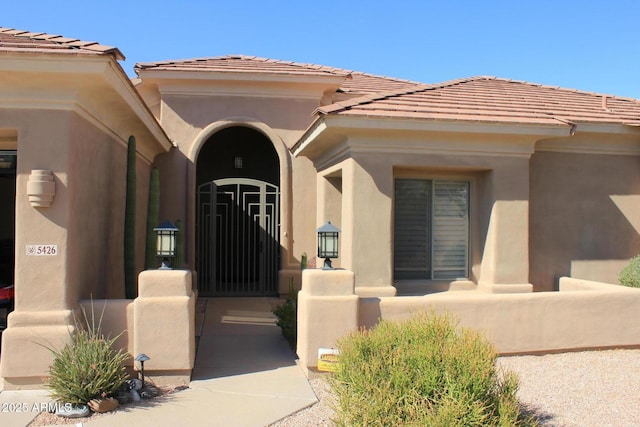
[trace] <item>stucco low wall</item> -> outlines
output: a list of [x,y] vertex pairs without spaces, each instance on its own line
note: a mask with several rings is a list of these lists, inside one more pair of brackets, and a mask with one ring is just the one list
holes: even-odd
[[[151,358],[145,365],[146,376],[158,384],[188,384],[195,359],[195,331],[194,326],[196,297],[193,291],[193,282],[191,272],[187,270],[147,270],[139,274],[139,297],[134,300],[94,300],[93,305],[97,323],[102,315],[102,330],[105,335],[112,337],[119,336],[114,347],[125,350],[130,356],[126,364],[128,370],[138,369],[139,365],[134,366],[133,358],[143,352]],[[84,300],[80,302],[89,317],[91,312],[91,300]]]
[[640,346],[640,325],[637,320],[640,309],[640,290],[621,286],[564,277],[560,279],[560,292],[545,292],[522,294],[488,294],[475,291],[457,291],[421,296],[382,298],[361,298],[359,306],[359,324],[363,327],[373,327],[380,319],[399,320],[408,318],[412,313],[422,310],[448,311],[459,319],[461,325],[483,331],[501,354],[544,352],[613,347]]
[[147,270],[140,273],[138,281],[139,295],[134,302],[134,315],[133,328],[135,335],[133,339],[133,355],[144,353],[151,358],[145,364],[145,374],[158,385],[167,384],[188,384],[195,361],[195,306],[196,296],[193,290],[193,282],[191,270]]
[[[544,353],[588,349],[626,347],[640,347],[640,324],[636,321],[640,310],[640,290],[611,284],[564,277],[559,280],[559,292],[513,293],[499,294],[468,290],[450,291],[420,296],[388,297],[368,297],[356,296],[353,273],[345,270],[305,270],[302,279],[302,289],[298,296],[298,343],[297,352],[304,369],[317,367],[317,352],[320,347],[333,348],[339,339],[351,331],[375,326],[380,320],[403,320],[420,311],[448,312],[458,319],[461,325],[481,331],[492,341],[500,354]],[[353,321],[350,316],[357,316],[357,321]]]
[[359,299],[355,292],[354,272],[339,269],[333,270],[309,269],[303,271],[302,278],[302,288],[298,295],[297,328],[297,347],[296,351],[303,369],[317,367],[318,349],[334,347],[337,339],[357,329],[358,319],[358,307]]
[[92,312],[94,317],[96,326],[100,323],[101,330],[105,337],[113,338],[118,337],[114,343],[114,349],[121,349],[131,355],[126,362],[126,367],[133,367],[133,353],[132,355],[133,343],[133,307],[134,309],[133,300],[127,299],[115,299],[111,300],[82,300],[78,303],[84,310],[90,323],[91,321]]
[[8,327],[2,334],[2,357],[0,361],[0,389],[6,390],[44,388],[42,380],[47,374],[54,357],[48,347],[63,348],[74,332],[74,322],[84,322],[83,308],[90,324],[100,325],[101,332],[108,337],[117,337],[113,347],[126,351],[130,356],[125,364],[131,375],[140,366],[132,358],[143,352],[151,358],[145,365],[145,376],[158,384],[188,384],[195,360],[195,307],[196,295],[193,291],[193,281],[191,272],[187,270],[147,270],[139,274],[139,296],[135,300],[121,299],[79,300],[77,309],[55,312],[22,312],[17,310],[10,314]]

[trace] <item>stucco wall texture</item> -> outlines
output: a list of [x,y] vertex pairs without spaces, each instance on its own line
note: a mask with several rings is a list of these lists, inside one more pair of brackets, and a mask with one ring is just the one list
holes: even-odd
[[186,218],[187,229],[186,242],[186,259],[188,267],[195,268],[195,185],[195,177],[199,152],[205,145],[215,143],[210,140],[218,131],[235,126],[252,128],[263,134],[278,154],[281,193],[280,214],[281,271],[280,290],[285,294],[291,276],[299,286],[299,269],[302,252],[313,256],[315,249],[315,235],[316,173],[311,162],[305,158],[293,158],[289,149],[312,120],[311,112],[318,106],[318,100],[273,97],[261,98],[238,96],[201,95],[197,97],[169,94],[162,97],[160,122],[178,148],[159,156],[156,161],[161,173],[162,200],[161,217],[173,220]]
[[[640,156],[604,155],[581,153],[536,152],[531,158],[530,237],[530,276],[536,290],[556,290],[558,278],[574,274],[591,276],[586,277],[617,284],[617,270],[640,251],[640,238],[637,219],[637,210],[631,208],[640,204]],[[571,271],[578,261],[588,265],[590,270]],[[613,264],[616,268],[610,269],[607,264]]]

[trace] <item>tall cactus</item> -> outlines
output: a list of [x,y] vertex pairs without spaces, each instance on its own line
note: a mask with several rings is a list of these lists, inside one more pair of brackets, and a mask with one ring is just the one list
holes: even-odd
[[145,268],[150,269],[157,268],[157,243],[156,234],[153,229],[159,224],[159,209],[160,187],[159,171],[156,167],[151,170],[149,189],[148,205],[146,229],[146,240],[145,263]]
[[185,262],[185,243],[184,228],[182,220],[176,220],[175,223],[176,227],[178,230],[176,234],[176,256],[175,261],[174,268],[180,269],[184,268]]
[[126,196],[124,226],[124,262],[125,296],[128,300],[137,297],[137,282],[135,260],[135,232],[136,210],[136,142],[134,136],[130,136],[127,145],[127,162],[126,185]]

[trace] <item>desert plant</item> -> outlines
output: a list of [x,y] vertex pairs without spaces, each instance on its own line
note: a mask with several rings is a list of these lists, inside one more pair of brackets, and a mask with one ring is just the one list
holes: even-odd
[[152,168],[150,177],[147,214],[146,233],[145,260],[145,269],[153,269],[157,268],[157,236],[154,229],[159,223],[159,205],[160,191],[159,170],[156,168]]
[[126,184],[125,207],[124,230],[124,248],[123,252],[124,258],[124,269],[125,297],[129,299],[134,299],[137,295],[136,269],[135,262],[135,238],[136,231],[135,227],[136,217],[136,141],[134,136],[130,136],[127,146],[127,161]]
[[293,284],[293,280],[291,277],[289,284],[289,289],[287,298],[285,302],[274,308],[272,311],[276,317],[276,325],[280,327],[283,335],[287,340],[292,349],[296,349],[297,333],[297,291]]
[[336,398],[336,424],[342,426],[399,426],[404,425],[449,426],[536,425],[535,421],[522,416],[516,396],[518,381],[515,375],[507,372],[500,375],[495,366],[497,355],[491,344],[479,333],[458,326],[451,316],[431,313],[419,313],[406,322],[383,321],[373,329],[352,334],[339,341],[340,359],[337,372],[329,379]]
[[113,344],[119,336],[112,338],[104,336],[101,330],[102,320],[104,309],[97,323],[92,304],[91,313],[89,317],[82,307],[84,322],[80,322],[76,319],[76,329],[71,335],[71,340],[61,350],[57,350],[51,346],[46,346],[54,355],[53,362],[49,369],[49,376],[45,380],[45,385],[50,389],[52,398],[62,403],[85,404],[95,398],[105,397],[115,392],[126,381],[127,377],[124,363],[129,356],[121,350],[116,351],[112,349]]
[[175,261],[174,268],[180,269],[185,267],[185,239],[184,226],[182,221],[178,219],[175,221],[175,225],[178,230],[176,234],[176,256]]
[[630,260],[629,264],[620,272],[619,277],[619,281],[621,285],[631,287],[635,287],[640,288],[640,254]]

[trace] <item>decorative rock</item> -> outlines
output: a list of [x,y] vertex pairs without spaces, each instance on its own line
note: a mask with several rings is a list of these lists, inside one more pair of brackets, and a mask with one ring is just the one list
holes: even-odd
[[143,388],[143,384],[141,380],[137,379],[130,379],[126,381],[126,384],[128,384],[130,390],[134,390],[138,391],[142,389]]
[[120,389],[115,393],[115,397],[119,403],[119,404],[123,405],[129,403],[131,400],[130,390],[124,390]]
[[94,412],[101,413],[108,412],[113,410],[119,406],[118,400],[111,398],[106,398],[104,399],[93,399],[88,402],[89,408]]
[[62,417],[69,418],[77,418],[89,416],[91,412],[88,406],[83,404],[73,405],[69,405],[65,404],[57,408],[55,414]]
[[156,397],[160,394],[160,391],[152,384],[145,382],[144,386],[140,391],[139,393],[142,398],[147,399],[151,398]]

